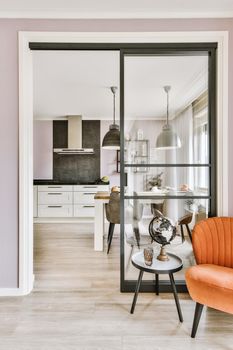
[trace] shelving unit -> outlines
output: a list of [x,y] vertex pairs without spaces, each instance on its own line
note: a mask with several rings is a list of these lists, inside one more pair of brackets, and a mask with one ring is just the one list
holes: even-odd
[[150,147],[149,146],[149,140],[145,139],[143,140],[135,140],[125,141],[125,163],[137,164],[140,165],[139,167],[134,167],[133,170],[135,173],[140,172],[140,173],[147,172],[148,168],[141,165],[145,164],[148,164],[149,162],[150,155],[149,154]]

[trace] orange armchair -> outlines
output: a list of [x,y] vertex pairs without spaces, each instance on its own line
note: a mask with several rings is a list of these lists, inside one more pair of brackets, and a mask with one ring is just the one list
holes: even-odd
[[216,217],[204,220],[195,225],[192,235],[192,241],[194,253],[196,259],[197,265],[190,268],[186,271],[186,282],[191,297],[196,303],[195,312],[191,337],[195,337],[202,311],[204,305],[226,312],[233,314],[233,218],[223,217]]

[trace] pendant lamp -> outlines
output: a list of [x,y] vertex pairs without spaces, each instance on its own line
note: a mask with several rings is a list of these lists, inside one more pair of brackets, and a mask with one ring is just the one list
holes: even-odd
[[166,124],[163,126],[162,131],[157,138],[156,143],[156,147],[157,149],[166,150],[178,148],[182,147],[181,146],[181,141],[178,135],[174,132],[172,127],[169,123],[169,93],[171,89],[171,86],[164,86],[164,91],[166,92],[167,96],[167,115]]
[[110,87],[111,91],[113,94],[113,125],[112,123],[109,127],[109,130],[105,135],[102,142],[102,148],[104,149],[115,150],[119,150],[120,148],[120,137],[119,124],[118,126],[115,122],[115,97],[117,89],[117,87]]

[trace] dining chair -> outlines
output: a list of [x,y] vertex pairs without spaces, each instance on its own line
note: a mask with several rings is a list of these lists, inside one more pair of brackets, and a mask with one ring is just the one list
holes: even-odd
[[[132,251],[136,245],[139,250],[143,245],[144,246],[151,244],[151,239],[149,235],[143,234],[140,232],[139,223],[142,218],[143,214],[143,204],[139,203],[137,199],[132,202],[133,203],[126,206],[125,211],[125,224],[132,226],[132,231],[129,235],[125,233],[125,239],[127,244],[131,246],[131,251],[130,256],[132,255]],[[120,192],[112,192],[110,195],[109,203],[105,203],[106,217],[109,223],[108,237],[107,240],[108,245],[107,250],[108,255],[110,250],[114,231],[115,225],[120,223]]]

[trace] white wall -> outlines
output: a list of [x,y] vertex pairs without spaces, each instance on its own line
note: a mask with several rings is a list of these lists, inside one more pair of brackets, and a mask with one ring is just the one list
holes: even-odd
[[53,179],[53,121],[46,121],[34,120],[33,128],[34,132],[33,139],[33,173],[34,179]]

